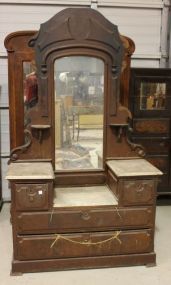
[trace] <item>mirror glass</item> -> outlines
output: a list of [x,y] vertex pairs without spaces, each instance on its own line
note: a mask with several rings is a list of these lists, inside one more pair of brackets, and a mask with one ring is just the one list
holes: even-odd
[[141,82],[140,89],[140,109],[143,110],[162,110],[166,108],[165,103],[166,105],[166,83],[148,82],[144,82]]
[[56,170],[101,169],[103,168],[103,134],[104,100],[104,62],[100,59],[94,57],[84,56],[70,56],[68,57],[64,57],[55,60],[54,65],[55,116],[55,160]]
[[38,87],[36,69],[35,62],[33,61],[29,61],[31,62],[23,62],[23,77],[24,103],[24,128],[25,128],[30,124],[30,120],[29,113],[30,109],[34,107],[37,104],[38,100]]

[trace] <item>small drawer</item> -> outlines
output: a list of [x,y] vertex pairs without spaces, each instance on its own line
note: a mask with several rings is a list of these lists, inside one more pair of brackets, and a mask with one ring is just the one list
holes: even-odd
[[16,240],[17,245],[16,248],[17,249],[14,253],[14,258],[18,260],[37,260],[57,258],[85,257],[102,256],[123,254],[144,253],[148,253],[153,251],[153,230],[140,230],[138,231],[119,231],[101,232],[87,233],[65,234],[44,235],[26,236],[18,236]]
[[79,228],[80,232],[94,231],[98,231],[120,229],[128,229],[149,228],[154,226],[154,212],[153,207],[135,207],[104,209],[101,208],[92,210],[88,209],[76,210],[56,210],[45,212],[24,212],[16,214],[15,222],[18,234],[50,233],[59,232],[57,233],[77,232]]
[[15,201],[15,206],[16,210],[20,211],[35,210],[48,210],[50,207],[52,202],[50,190],[53,186],[49,183],[39,184],[29,184],[25,183],[21,184],[20,183],[16,183],[15,185],[14,183]]
[[155,187],[156,182],[153,180],[125,180],[120,183],[120,187],[121,195],[120,203],[122,206],[137,205],[150,205],[154,204],[156,195],[155,191],[156,185]]

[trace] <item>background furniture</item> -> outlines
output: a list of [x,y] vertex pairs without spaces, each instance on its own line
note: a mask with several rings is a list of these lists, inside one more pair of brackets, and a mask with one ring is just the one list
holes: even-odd
[[[171,102],[171,69],[138,68],[132,68],[131,71],[130,92],[129,103],[133,118],[133,132],[132,137],[134,142],[142,144],[145,147],[147,155],[147,160],[160,169],[164,174],[158,186],[158,196],[171,195],[170,157],[170,142],[171,138],[170,133],[170,124],[171,114],[170,110]],[[141,84],[144,84],[146,94],[141,98],[142,93],[141,90]],[[165,90],[155,90],[163,88]]]

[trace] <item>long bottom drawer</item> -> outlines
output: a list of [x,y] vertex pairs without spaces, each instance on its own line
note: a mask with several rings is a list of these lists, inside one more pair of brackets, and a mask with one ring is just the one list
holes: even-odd
[[140,253],[147,253],[153,251],[153,230],[143,230],[139,231],[120,231],[92,233],[63,234],[35,236],[17,236],[17,250],[14,255],[15,260],[28,260],[60,258],[75,257],[81,257],[102,256],[123,254]]

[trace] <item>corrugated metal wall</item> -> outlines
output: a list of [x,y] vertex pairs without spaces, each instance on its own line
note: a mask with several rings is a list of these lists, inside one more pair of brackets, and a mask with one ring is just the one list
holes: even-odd
[[3,44],[6,35],[17,30],[33,30],[39,29],[39,25],[64,8],[69,6],[72,7],[81,6],[90,7],[91,5],[99,11],[112,22],[119,26],[119,32],[130,37],[135,41],[136,47],[136,51],[133,57],[132,66],[141,67],[159,67],[161,58],[161,28],[163,8],[165,6],[162,0],[131,0],[116,1],[114,0],[92,0],[76,1],[40,0],[29,1],[23,0],[17,1],[13,0],[12,1],[4,0],[0,2],[0,79],[1,93],[0,97],[1,117],[1,154],[3,183],[2,187],[4,200],[10,200],[10,192],[4,178],[7,162],[7,157],[9,154],[9,130],[8,111],[7,62],[7,58],[6,51]]

